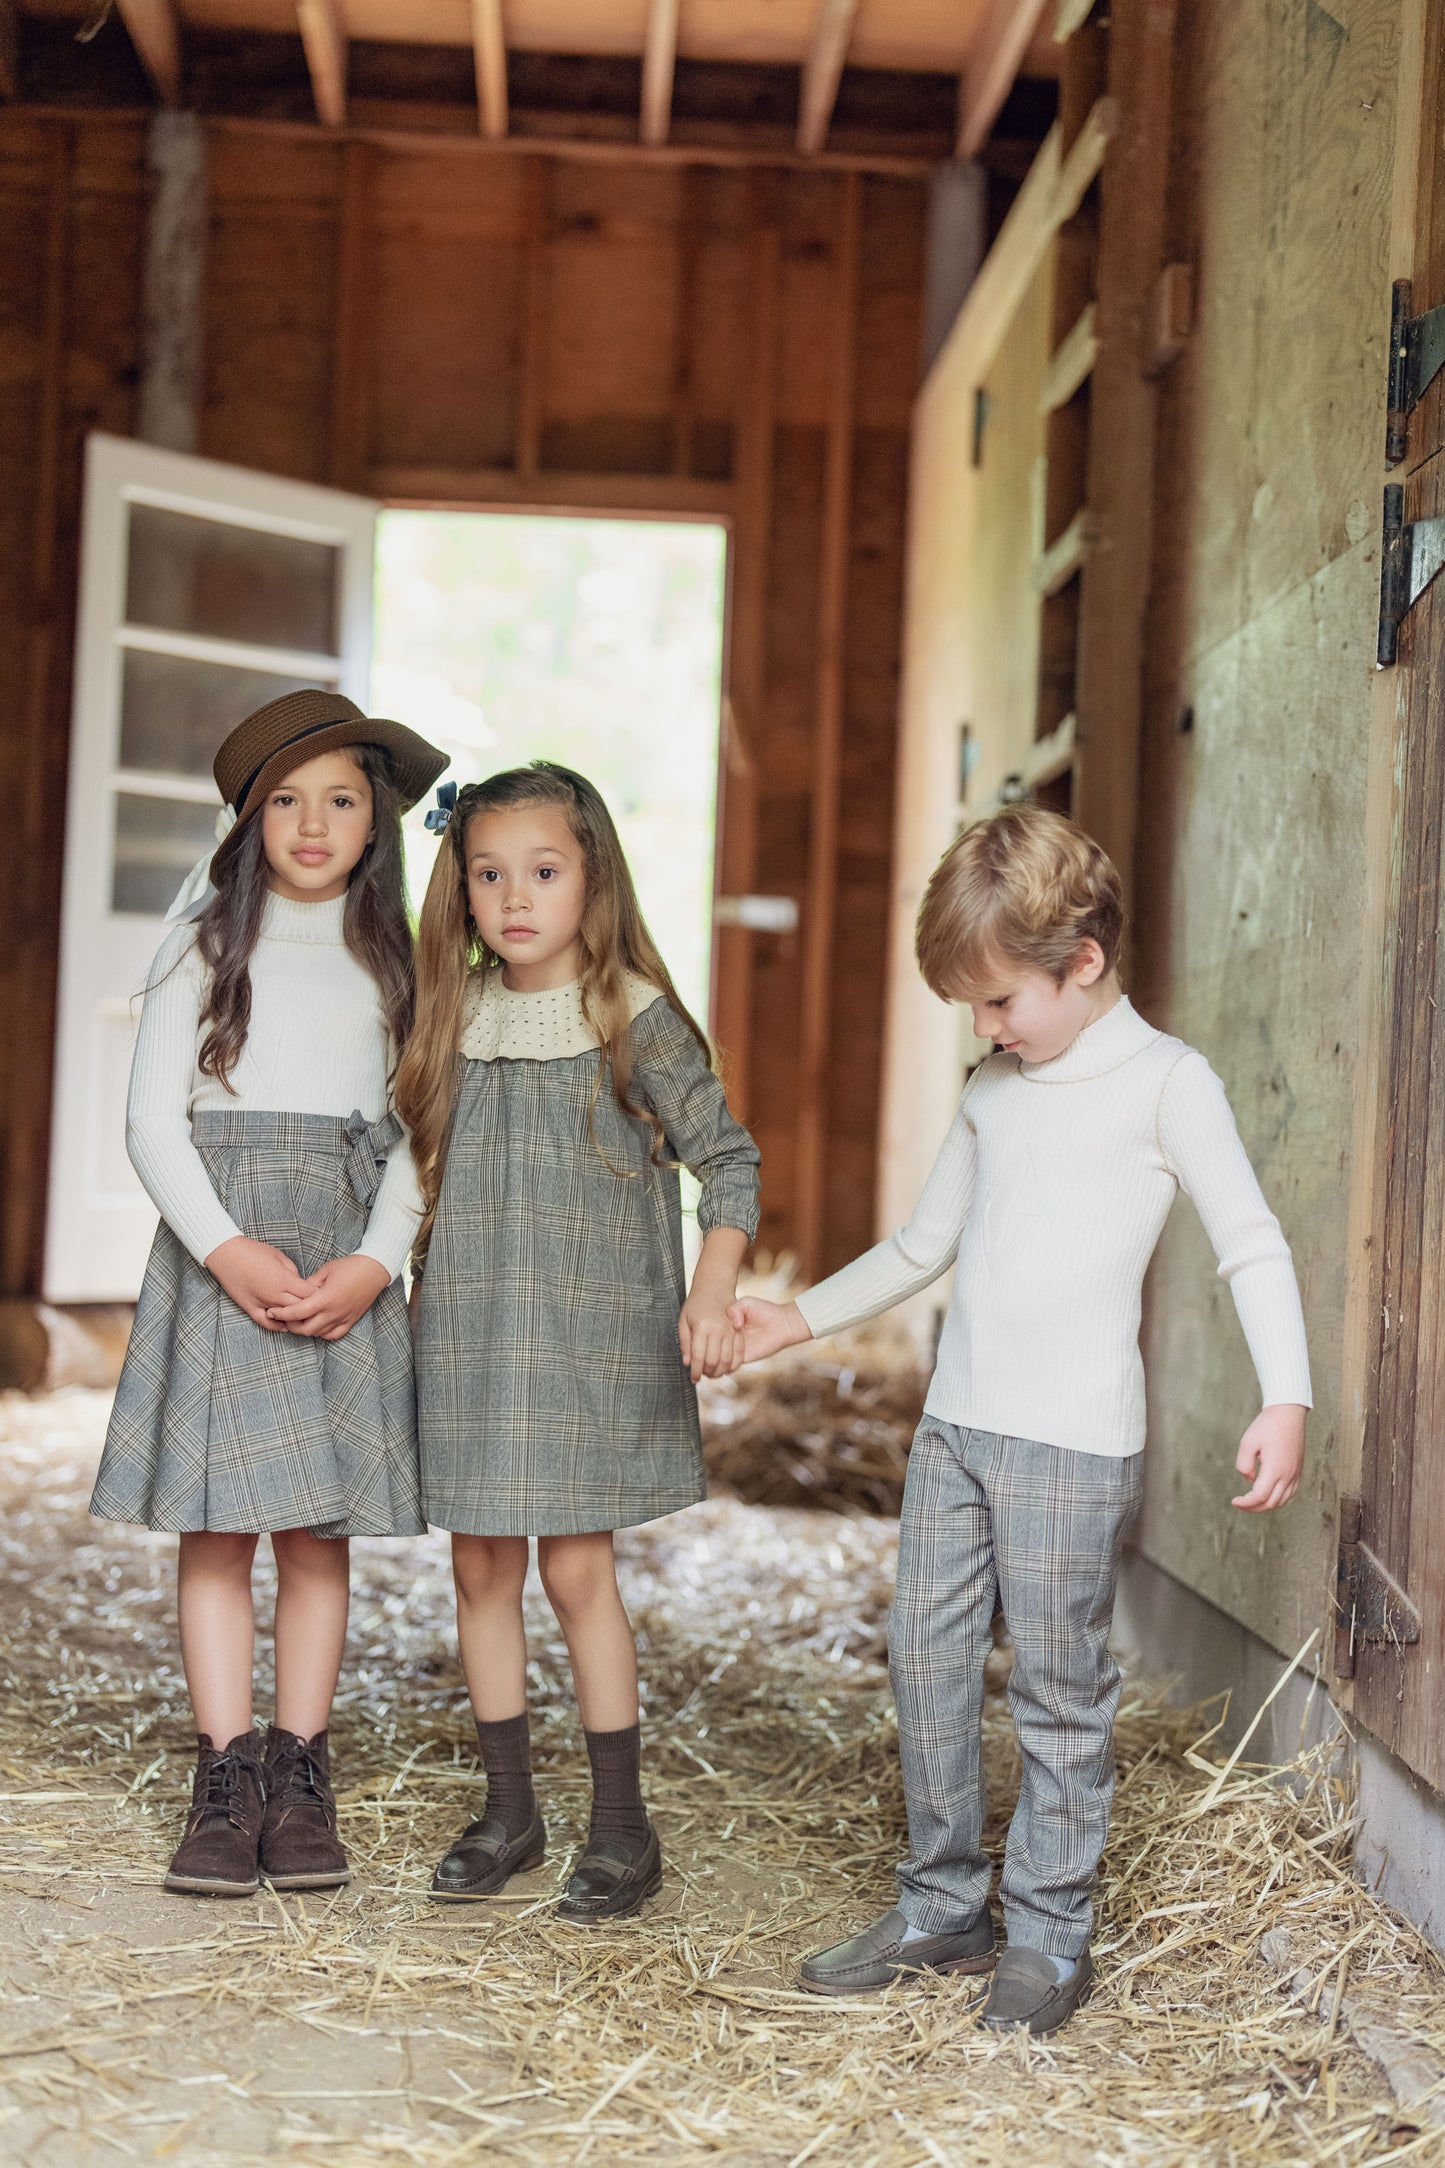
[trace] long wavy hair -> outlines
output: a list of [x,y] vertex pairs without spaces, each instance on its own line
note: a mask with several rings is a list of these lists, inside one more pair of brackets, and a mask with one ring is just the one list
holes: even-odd
[[[404,1048],[412,1028],[415,988],[414,948],[407,914],[400,809],[391,756],[380,746],[361,744],[346,748],[372,787],[373,836],[350,875],[343,920],[345,945],[375,980],[396,1058]],[[196,922],[196,946],[208,972],[208,990],[200,1021],[205,1030],[198,1053],[198,1069],[232,1091],[230,1076],[246,1042],[251,1012],[250,961],[260,935],[269,882],[263,839],[263,818],[260,808],[235,833],[235,844],[218,854],[212,871],[216,892]]]
[[500,966],[502,960],[484,944],[469,908],[466,862],[468,827],[478,814],[546,804],[561,808],[584,859],[585,899],[579,932],[582,954],[580,990],[584,1013],[599,1042],[599,1060],[588,1111],[593,1142],[606,1160],[596,1133],[595,1108],[609,1070],[616,1103],[623,1112],[652,1129],[652,1163],[666,1164],[664,1127],[654,1112],[632,1100],[631,1014],[625,975],[633,973],[657,988],[694,1037],[710,1064],[715,1060],[706,1034],[684,1005],[644,921],[616,828],[600,793],[583,776],[556,763],[537,761],[461,789],[439,849],[418,923],[416,1020],[396,1077],[396,1109],[408,1126],[425,1209],[415,1255],[424,1258],[439,1195],[458,1080],[458,1050],[468,976],[478,968]]

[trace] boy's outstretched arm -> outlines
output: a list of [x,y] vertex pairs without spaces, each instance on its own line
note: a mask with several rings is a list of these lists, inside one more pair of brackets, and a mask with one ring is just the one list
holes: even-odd
[[1294,1404],[1274,1404],[1263,1409],[1246,1431],[1236,1459],[1236,1470],[1253,1484],[1249,1491],[1231,1501],[1238,1509],[1251,1512],[1264,1512],[1288,1503],[1298,1491],[1304,1460],[1306,1407]]
[[738,1362],[745,1364],[765,1359],[787,1347],[814,1337],[796,1303],[777,1304],[760,1298],[739,1298],[729,1308],[728,1315],[735,1332],[741,1336],[742,1350]]

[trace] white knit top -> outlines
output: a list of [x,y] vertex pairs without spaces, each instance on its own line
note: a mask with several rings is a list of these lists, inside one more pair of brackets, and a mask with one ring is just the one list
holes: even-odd
[[956,1261],[955,1286],[925,1407],[942,1421],[1076,1450],[1122,1458],[1141,1449],[1145,1436],[1144,1374],[1138,1341],[1143,1277],[1177,1190],[1182,1187],[1198,1208],[1243,1326],[1265,1404],[1312,1404],[1304,1325],[1289,1249],[1249,1164],[1220,1081],[1201,1054],[1158,1032],[1123,998],[1051,1062],[1032,1064],[997,1051],[976,1069],[908,1226],[802,1296],[798,1306],[815,1336],[856,1323],[920,1291]]
[[[193,916],[182,920],[166,935],[151,969],[132,1066],[127,1113],[127,1149],[133,1165],[159,1212],[198,1262],[242,1231],[222,1207],[191,1138],[190,1117],[196,1109],[246,1109],[346,1117],[358,1109],[372,1122],[387,1112],[390,1044],[376,982],[346,946],[342,932],[346,897],[306,904],[269,894],[260,937],[250,960],[251,1014],[246,1042],[226,1087],[196,1067],[206,972],[195,946]],[[421,1204],[409,1148],[404,1138],[391,1152],[359,1253],[374,1258],[394,1274],[401,1272],[415,1235]]]

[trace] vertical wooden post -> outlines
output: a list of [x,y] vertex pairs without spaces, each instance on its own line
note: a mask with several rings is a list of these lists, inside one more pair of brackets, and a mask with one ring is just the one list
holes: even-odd
[[1156,392],[1144,371],[1143,321],[1162,259],[1170,142],[1174,0],[1124,0],[1113,9],[1109,38],[1109,90],[1120,114],[1102,169],[1096,332],[1098,350],[1092,375],[1086,500],[1100,538],[1082,571],[1076,688],[1077,729],[1072,811],[1115,860],[1130,903],[1134,881],[1145,624],[1151,562]]
[[36,422],[36,466],[32,508],[33,570],[26,701],[21,742],[15,749],[18,821],[11,833],[7,877],[18,907],[6,912],[4,922],[14,930],[17,952],[8,959],[15,999],[10,1016],[38,1057],[20,1063],[12,1040],[6,1165],[0,1182],[3,1291],[21,1293],[38,1288],[42,1264],[54,1003],[54,928],[58,907],[61,824],[56,819],[55,788],[65,769],[65,749],[55,744],[52,726],[61,601],[58,589],[59,541],[75,135],[69,123],[56,123],[49,130],[43,306]]
[[519,476],[531,478],[539,471],[544,405],[549,266],[548,261],[553,181],[553,160],[539,156],[525,160],[526,222],[524,247],[523,312],[519,350],[514,463]]
[[[738,430],[735,463],[739,501],[731,555],[723,757],[720,765],[715,893],[737,895],[750,891],[756,868],[757,766],[765,724],[767,671],[766,638],[772,520],[781,286],[781,230],[775,213],[763,212],[755,236],[750,318],[752,364]],[[743,1121],[751,1119],[751,979],[753,934],[744,927],[717,927],[713,947],[713,1032],[725,1060],[725,1076],[734,1113]]]
[[828,1061],[834,945],[844,693],[844,663],[857,361],[856,344],[861,224],[861,176],[851,171],[840,182],[835,264],[833,377],[827,446],[820,583],[817,703],[807,889],[804,907],[802,1012],[794,1226],[801,1271],[810,1280],[819,1271],[824,1235],[824,1170],[828,1093]]
[[339,225],[335,339],[333,349],[332,435],[330,454],[330,479],[336,486],[362,490],[368,487],[370,463],[369,422],[369,370],[372,303],[368,241],[371,212],[372,147],[363,141],[351,140],[343,150],[342,195]]
[[698,168],[688,164],[679,175],[680,200],[676,256],[676,320],[673,367],[673,419],[672,472],[683,477],[691,472],[694,410],[692,353],[693,349],[702,176]]
[[204,127],[197,115],[164,108],[151,118],[146,162],[152,183],[147,222],[143,298],[142,370],[138,396],[137,434],[145,441],[177,451],[194,452],[198,448],[202,400],[204,271],[208,222],[208,157]]

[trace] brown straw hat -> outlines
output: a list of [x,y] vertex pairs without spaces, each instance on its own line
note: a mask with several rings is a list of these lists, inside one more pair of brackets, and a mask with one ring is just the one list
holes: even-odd
[[448,756],[406,727],[394,721],[366,716],[361,708],[339,692],[308,688],[281,696],[249,715],[226,737],[215,758],[213,772],[223,800],[235,810],[239,828],[291,771],[325,752],[363,744],[379,745],[391,755],[403,811],[421,800],[448,765]]

